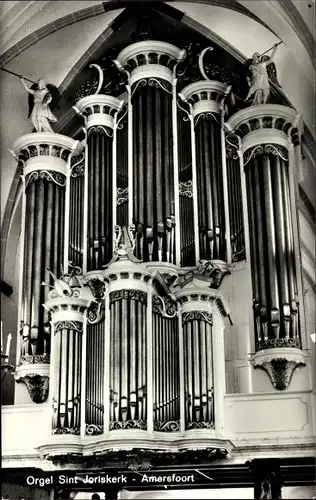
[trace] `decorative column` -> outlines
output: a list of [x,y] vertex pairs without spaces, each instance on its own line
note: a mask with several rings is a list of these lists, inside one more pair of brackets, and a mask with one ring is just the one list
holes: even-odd
[[52,274],[59,274],[64,256],[65,187],[68,174],[70,157],[76,146],[76,142],[65,136],[52,133],[33,133],[23,136],[15,142],[12,152],[17,159],[23,171],[25,189],[23,194],[25,210],[23,256],[23,267],[21,293],[21,309],[19,313],[21,320],[21,350],[20,365],[16,371],[16,380],[25,382],[29,390],[32,400],[38,403],[46,400],[47,395],[50,354],[50,325],[48,317],[42,305],[47,298],[48,290],[43,287],[43,282],[51,283]]
[[85,317],[86,311],[93,297],[88,288],[81,286],[76,276],[72,274],[55,280],[54,287],[48,294],[48,299],[45,304],[45,309],[51,314],[52,334],[52,353],[50,379],[51,383],[50,392],[53,406],[52,425],[52,434],[70,434],[79,435],[82,418],[82,401],[85,402],[85,392],[82,386],[83,371],[82,352],[84,347],[82,337],[85,324]]
[[173,147],[176,129],[173,125],[174,112],[173,99],[173,88],[176,66],[184,55],[183,51],[167,43],[155,41],[147,41],[133,44],[124,49],[117,57],[116,66],[128,75],[129,105],[129,135],[130,139],[128,168],[129,176],[129,209],[133,214],[128,217],[136,227],[136,256],[144,261],[161,261],[173,263],[179,262],[180,258],[176,256],[176,249],[180,247],[176,239],[179,229],[178,203],[175,197],[175,173],[177,157]]
[[200,259],[212,260],[217,259],[225,261],[230,250],[229,242],[228,199],[226,179],[226,152],[223,148],[222,131],[222,119],[224,100],[230,90],[229,86],[220,82],[207,80],[209,81],[200,81],[189,85],[182,90],[180,96],[190,107],[189,117],[191,124],[192,152],[192,181],[196,227],[195,232],[195,237],[199,244],[196,250],[196,263]]
[[249,222],[254,314],[256,343],[256,353],[254,357],[254,365],[267,371],[275,388],[282,391],[288,387],[295,369],[305,363],[301,348],[298,292],[299,288],[300,270],[296,268],[294,243],[297,229],[293,223],[293,215],[295,211],[295,201],[290,191],[290,179],[293,163],[289,163],[289,152],[292,148],[293,137],[301,134],[301,123],[295,110],[281,105],[262,105],[249,108],[241,111],[232,116],[226,125],[228,130],[234,132],[241,140],[246,182]]
[[91,95],[78,100],[74,109],[85,118],[85,124],[87,135],[86,153],[87,157],[87,198],[85,202],[87,209],[83,216],[87,218],[86,224],[87,232],[84,236],[84,245],[86,245],[86,261],[82,265],[88,271],[101,269],[111,260],[113,253],[113,178],[113,148],[117,145],[113,143],[113,130],[116,125],[116,116],[123,103],[116,98],[106,95]]
[[183,365],[184,379],[184,394],[181,395],[184,400],[184,410],[185,414],[181,416],[185,423],[185,430],[198,429],[211,429],[217,437],[223,436],[224,424],[225,365],[224,334],[224,324],[222,316],[228,316],[229,312],[220,294],[216,289],[220,286],[223,276],[229,272],[227,268],[218,269],[215,273],[211,263],[202,264],[193,271],[179,277],[173,286],[173,292],[179,304],[179,313],[181,317],[181,325],[183,340],[180,353],[180,365]]

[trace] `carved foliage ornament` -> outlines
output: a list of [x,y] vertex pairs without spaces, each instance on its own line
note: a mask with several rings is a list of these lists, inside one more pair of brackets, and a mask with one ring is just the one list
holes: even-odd
[[277,156],[279,156],[282,160],[287,161],[288,161],[288,153],[286,149],[278,145],[271,144],[267,144],[265,145],[258,145],[253,148],[251,148],[247,150],[244,156],[244,167],[248,164],[251,159],[262,155],[267,155],[271,154]]
[[154,422],[154,431],[165,432],[176,432],[180,431],[180,421],[178,420],[176,421],[168,421],[170,422],[158,421]]
[[25,188],[32,182],[34,182],[40,179],[45,180],[49,182],[53,182],[58,185],[62,187],[66,186],[66,177],[62,174],[60,172],[48,171],[43,170],[41,171],[35,171],[31,173],[26,177]]
[[139,429],[146,430],[147,428],[147,421],[145,420],[128,420],[124,422],[122,421],[111,421],[109,426],[110,430],[132,429]]
[[187,180],[189,181],[180,181],[179,184],[179,195],[182,196],[189,198],[193,198],[193,184],[192,180]]
[[31,355],[25,354],[27,355],[22,355],[20,359],[20,364],[24,365],[25,364],[49,364],[50,362],[50,356],[49,354],[35,355]]
[[104,302],[100,302],[92,301],[87,311],[87,319],[89,324],[96,324],[100,322],[104,317]]
[[85,433],[88,435],[98,435],[103,434],[103,429],[104,429],[103,425],[90,424],[86,424],[86,426]]
[[213,321],[212,320],[212,314],[207,312],[197,311],[189,311],[191,312],[187,312],[182,315],[182,324],[184,325],[186,322],[191,321],[197,320],[198,321],[203,321],[211,325],[212,325]]
[[147,294],[141,291],[137,290],[118,290],[120,291],[115,291],[110,293],[110,304],[112,304],[117,301],[119,301],[125,299],[136,300],[144,304],[145,305],[147,305]]
[[172,88],[170,83],[165,81],[165,80],[159,78],[155,78],[151,77],[152,78],[138,80],[135,84],[132,91],[132,96],[136,92],[138,88],[141,88],[146,86],[159,88],[166,92],[170,94],[172,93]]
[[153,295],[152,299],[153,307],[153,311],[154,313],[158,313],[164,316],[164,317],[171,318],[175,317],[177,313],[177,303],[174,301],[169,297],[161,297],[157,295]]
[[84,151],[80,154],[79,159],[79,161],[77,157],[73,157],[71,161],[71,177],[75,177],[74,178],[84,175],[85,157],[85,151]]
[[54,326],[54,331],[55,335],[58,331],[67,330],[74,330],[80,333],[82,333],[83,328],[83,324],[81,322],[77,321],[58,321]]
[[299,367],[306,365],[302,360],[298,360],[293,357],[288,359],[279,357],[277,358],[268,359],[259,363],[260,362],[255,362],[255,368],[259,368],[265,371],[268,375],[275,389],[279,390],[283,390],[287,389],[290,383],[293,376],[295,370]]
[[49,388],[49,376],[44,376],[37,374],[31,373],[17,379],[17,382],[24,382],[26,385],[30,396],[33,402],[37,404],[43,403],[47,400]]

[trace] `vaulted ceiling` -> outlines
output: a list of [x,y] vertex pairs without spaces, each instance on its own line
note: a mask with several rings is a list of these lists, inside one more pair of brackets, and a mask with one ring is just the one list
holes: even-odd
[[[288,100],[303,116],[310,133],[314,134],[314,116],[315,112],[314,85],[315,78],[313,57],[315,45],[315,0],[203,0],[197,1],[150,2],[153,7],[157,4],[165,7],[166,17],[170,6],[183,24],[194,29],[229,52],[241,62],[255,51],[262,53],[278,41],[282,41],[275,59],[283,93]],[[96,55],[98,51],[121,28],[118,19],[122,19],[126,8],[140,9],[145,2],[128,1],[68,0],[6,1],[0,3],[2,17],[0,33],[0,67],[35,81],[41,76],[58,86],[62,92],[70,88],[76,77]],[[1,212],[2,216],[9,196],[16,169],[15,161],[8,151],[18,137],[31,131],[32,127],[27,118],[27,96],[18,78],[1,70],[0,75],[1,94],[0,98],[1,112]]]

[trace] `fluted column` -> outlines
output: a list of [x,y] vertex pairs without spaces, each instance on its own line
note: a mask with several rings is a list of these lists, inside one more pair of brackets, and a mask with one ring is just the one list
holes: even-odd
[[180,263],[179,215],[177,149],[177,137],[175,95],[175,68],[183,56],[183,51],[167,43],[155,41],[147,41],[133,44],[126,48],[118,55],[116,63],[120,70],[125,72],[128,76],[129,111],[128,115],[129,145],[128,171],[129,219],[136,227],[136,246],[135,250],[137,257],[145,261],[161,261],[173,263]]
[[[77,435],[84,433],[83,421],[85,416],[82,410],[85,403],[85,389],[82,382],[85,378],[85,362],[83,354],[85,343],[83,339],[83,334],[86,324],[85,314],[90,302],[93,297],[87,287],[81,287],[77,278],[67,276],[56,280],[54,289],[49,292],[48,299],[45,304],[45,309],[51,314],[52,334],[52,353],[50,377],[50,397],[53,409],[52,420],[52,434],[70,434]],[[80,432],[82,426],[83,432]]]
[[113,141],[114,130],[116,126],[116,120],[117,114],[123,103],[114,97],[102,95],[91,95],[81,99],[76,103],[75,110],[85,118],[85,125],[87,137],[86,153],[86,170],[87,182],[84,216],[87,220],[84,226],[84,233],[83,252],[85,259],[82,267],[88,271],[100,269],[111,260],[113,252],[113,237],[114,221],[113,198],[117,187],[113,190],[115,174],[113,178],[113,158],[116,162],[116,154],[112,155],[116,145]]
[[301,353],[300,326],[298,292],[300,276],[296,267],[294,241],[297,229],[292,222],[295,209],[295,200],[290,192],[290,178],[292,165],[289,161],[293,138],[301,132],[301,123],[295,110],[279,105],[264,105],[252,107],[237,113],[228,121],[227,128],[240,138],[246,179],[250,240],[256,348],[255,364],[268,372],[274,386],[278,389],[284,389],[289,385],[294,369],[305,362]]
[[195,216],[196,262],[200,259],[211,259],[230,260],[230,252],[229,215],[227,184],[226,159],[226,152],[223,137],[223,126],[222,122],[224,99],[231,89],[227,85],[216,81],[199,81],[184,88],[179,96],[188,104],[190,110],[189,115],[191,126],[192,148],[192,179]]
[[21,341],[20,362],[23,366],[17,369],[16,380],[23,380],[29,386],[29,375],[33,372],[39,373],[39,370],[48,375],[47,370],[42,365],[49,363],[50,349],[50,326],[47,314],[42,306],[47,297],[48,289],[43,286],[43,282],[52,283],[50,272],[58,274],[64,259],[65,199],[65,189],[68,176],[70,157],[75,148],[76,142],[65,136],[52,133],[32,133],[24,136],[17,140],[12,151],[22,169],[24,180],[24,239],[22,247],[23,263],[22,282],[20,288],[20,309]]

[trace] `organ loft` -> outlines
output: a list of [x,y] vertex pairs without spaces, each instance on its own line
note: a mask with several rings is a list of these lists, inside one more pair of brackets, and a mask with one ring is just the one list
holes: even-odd
[[[56,87],[41,81],[31,87],[23,82],[30,96],[30,132],[17,139],[12,148],[21,180],[21,248],[20,252],[17,351],[15,374],[15,403],[45,408],[45,431],[36,447],[40,460],[59,467],[90,470],[118,466],[137,470],[200,464],[238,462],[241,453],[250,458],[256,498],[277,498],[283,484],[270,481],[270,496],[261,496],[267,477],[279,470],[257,436],[262,431],[258,423],[254,440],[239,440],[234,422],[256,411],[265,413],[277,427],[291,406],[283,407],[282,397],[302,390],[308,393],[310,361],[306,348],[306,322],[304,309],[297,198],[297,170],[302,160],[303,117],[284,99],[273,59],[277,43],[264,55],[257,54],[245,63],[191,27],[152,7],[136,15],[128,10],[120,29],[96,51],[57,103]],[[72,485],[55,490],[55,499],[76,490]],[[292,453],[291,443],[286,439],[282,445]]]

